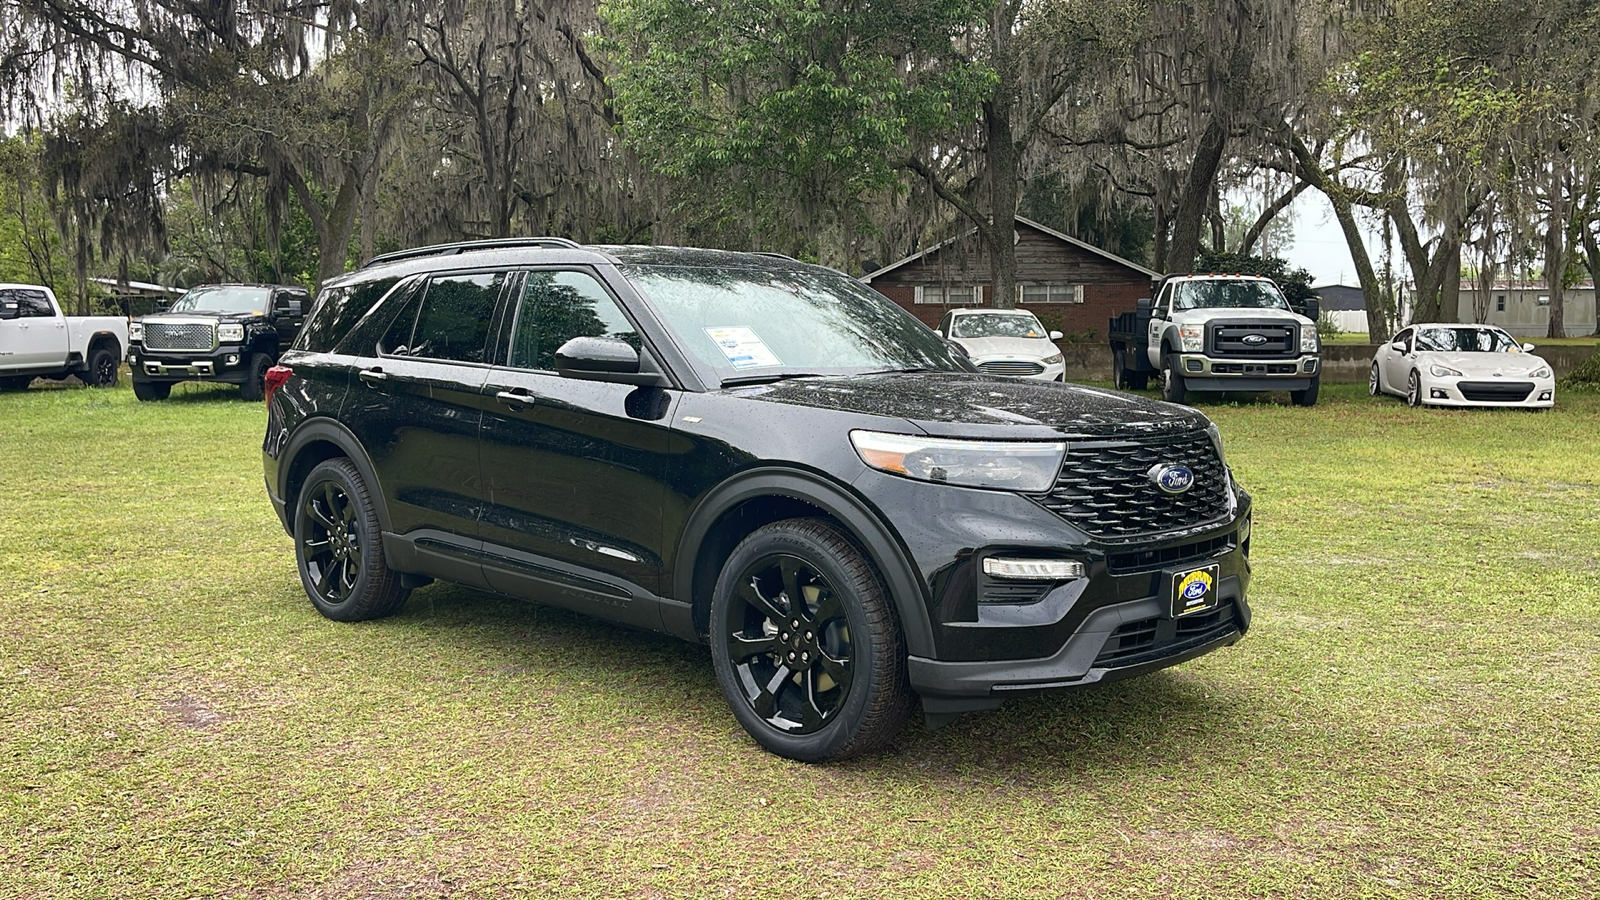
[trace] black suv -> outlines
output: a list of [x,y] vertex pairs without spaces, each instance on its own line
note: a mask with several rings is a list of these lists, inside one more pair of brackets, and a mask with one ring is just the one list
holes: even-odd
[[242,399],[258,401],[264,397],[264,373],[297,337],[310,296],[304,288],[274,285],[215,284],[192,288],[162,312],[130,322],[128,361],[135,395],[142,401],[167,399],[174,384],[190,380],[216,381],[240,385]]
[[1026,692],[1092,684],[1172,665],[1237,641],[1248,626],[1250,498],[1230,477],[1216,429],[1196,410],[1105,390],[982,375],[933,332],[865,285],[834,271],[773,255],[641,246],[586,247],[556,238],[440,246],[381,257],[325,286],[298,342],[267,375],[266,487],[295,548],[304,588],[321,614],[344,622],[386,616],[435,577],[707,643],[719,683],[741,725],[769,751],[806,761],[843,757],[886,745],[900,730],[918,695],[931,725]]

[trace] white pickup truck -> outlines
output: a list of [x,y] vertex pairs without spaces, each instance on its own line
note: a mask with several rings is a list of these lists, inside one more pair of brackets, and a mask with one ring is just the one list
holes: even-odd
[[64,316],[51,288],[22,284],[0,283],[0,390],[21,390],[39,376],[59,380],[75,375],[91,386],[106,387],[116,385],[123,352],[128,344],[128,319],[118,316]]

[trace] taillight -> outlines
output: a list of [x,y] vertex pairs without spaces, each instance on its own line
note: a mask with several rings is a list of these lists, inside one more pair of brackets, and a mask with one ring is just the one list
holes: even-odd
[[264,378],[264,393],[266,403],[270,404],[274,394],[278,388],[282,387],[293,374],[292,368],[285,366],[272,366],[266,372]]

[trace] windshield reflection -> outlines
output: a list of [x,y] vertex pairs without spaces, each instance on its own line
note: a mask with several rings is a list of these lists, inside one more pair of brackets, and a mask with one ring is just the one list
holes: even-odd
[[952,333],[955,337],[976,339],[989,337],[1044,338],[1046,333],[1039,321],[1030,313],[980,313],[957,315],[952,324]]
[[1238,308],[1291,309],[1286,300],[1273,283],[1262,281],[1227,281],[1218,280],[1185,282],[1177,285],[1173,308],[1181,310],[1217,308]]
[[1426,351],[1451,352],[1517,353],[1522,351],[1521,344],[1507,333],[1498,329],[1471,327],[1439,327],[1419,329],[1416,340],[1417,349]]
[[168,307],[170,312],[218,312],[222,313],[263,312],[267,307],[271,289],[264,288],[233,286],[201,287],[190,290]]

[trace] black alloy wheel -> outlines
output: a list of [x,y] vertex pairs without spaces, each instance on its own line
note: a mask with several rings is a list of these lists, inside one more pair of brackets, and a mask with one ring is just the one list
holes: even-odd
[[712,599],[710,640],[719,684],[741,724],[766,750],[805,762],[844,758],[879,749],[902,729],[912,703],[900,633],[875,570],[850,539],[828,522],[802,519],[779,522],[757,530],[734,549],[719,579]]
[[1369,395],[1375,397],[1379,396],[1381,392],[1381,388],[1380,375],[1378,363],[1374,362],[1371,367],[1369,375]]
[[399,575],[387,567],[381,543],[381,530],[369,492],[354,464],[341,457],[323,462],[312,470],[298,496],[294,524],[297,562],[303,585],[314,606],[326,617],[340,621],[359,621],[392,615],[403,606],[408,592],[401,586]]
[[91,351],[87,367],[80,377],[88,386],[100,388],[114,387],[118,382],[119,359],[108,347],[101,346]]
[[1406,400],[1407,404],[1412,407],[1419,407],[1423,405],[1422,391],[1420,383],[1420,374],[1414,369],[1408,374]]

